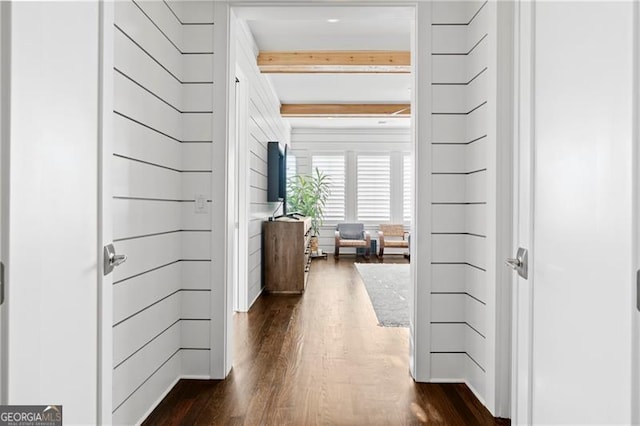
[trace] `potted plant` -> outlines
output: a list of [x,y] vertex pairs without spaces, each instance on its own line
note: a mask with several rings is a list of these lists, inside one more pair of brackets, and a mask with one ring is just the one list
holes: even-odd
[[304,175],[297,175],[290,178],[287,187],[287,200],[288,206],[287,211],[299,213],[311,218],[311,227],[312,231],[311,244],[312,252],[317,252],[318,242],[318,238],[324,217],[324,208],[329,196],[329,178],[317,168],[310,176]]

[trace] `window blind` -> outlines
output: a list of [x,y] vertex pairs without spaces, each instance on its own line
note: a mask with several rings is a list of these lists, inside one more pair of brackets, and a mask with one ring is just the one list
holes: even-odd
[[405,223],[410,223],[412,218],[411,215],[411,201],[412,197],[411,190],[411,182],[412,168],[411,155],[405,154],[403,158],[403,219]]
[[312,169],[314,174],[316,168],[323,173],[329,178],[329,188],[330,194],[324,210],[324,218],[325,222],[336,222],[345,220],[345,159],[344,155],[312,155]]
[[287,154],[286,175],[287,181],[288,183],[289,179],[297,174],[297,168],[296,157],[291,154]]
[[390,221],[390,192],[391,182],[390,157],[387,155],[358,155],[357,160],[357,221],[368,222],[382,223]]

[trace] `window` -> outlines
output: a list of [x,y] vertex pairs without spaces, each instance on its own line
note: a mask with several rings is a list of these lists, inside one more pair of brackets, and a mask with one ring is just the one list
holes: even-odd
[[411,201],[412,197],[411,190],[411,178],[412,170],[411,155],[406,153],[403,157],[403,219],[405,223],[411,223]]
[[389,155],[358,155],[357,160],[357,220],[364,222],[384,223],[390,221],[390,190],[391,186],[390,159]]
[[336,222],[345,220],[345,159],[344,155],[314,155],[312,158],[312,171],[314,174],[316,168],[323,173],[329,178],[329,186],[330,194],[325,208],[324,217],[325,222]]
[[289,179],[297,174],[297,168],[296,157],[290,153],[287,155],[286,174],[287,181],[288,183]]

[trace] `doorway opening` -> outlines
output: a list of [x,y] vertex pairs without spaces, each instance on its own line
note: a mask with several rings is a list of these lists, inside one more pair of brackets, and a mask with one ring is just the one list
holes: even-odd
[[[407,231],[399,237],[406,238],[413,229],[413,182],[415,133],[412,129],[412,118],[415,74],[410,60],[417,35],[414,30],[415,10],[411,7],[318,7],[313,10],[298,6],[233,6],[230,11],[230,60],[234,75],[244,74],[235,87],[230,128],[234,133],[236,160],[236,179],[246,178],[246,183],[237,185],[234,196],[239,212],[245,211],[246,222],[236,220],[236,226],[247,231],[242,241],[235,240],[238,256],[234,264],[233,292],[235,296],[234,310],[246,312],[262,292],[261,273],[261,222],[280,213],[280,204],[266,202],[267,161],[266,142],[275,141],[288,145],[287,172],[289,177],[297,174],[310,175],[317,168],[331,179],[331,195],[326,205],[324,222],[320,230],[319,246],[324,260],[334,252],[334,231],[338,222],[363,222],[375,245],[369,248],[375,260],[379,249],[378,229],[380,224],[397,223]],[[392,59],[397,51],[407,57],[407,63],[394,66],[375,64],[363,67],[356,73],[339,67],[330,71],[281,69],[271,73],[260,59],[276,51],[282,52],[319,51],[336,54],[357,51],[386,52]],[[399,249],[387,248],[384,254],[388,262],[408,263],[408,247]],[[239,87],[245,87],[246,121],[241,125]],[[357,254],[355,249],[343,249],[341,256],[352,259]],[[413,293],[410,274],[407,266],[407,293]],[[292,110],[309,107],[314,111],[299,114]],[[410,309],[405,295],[407,327]],[[342,113],[339,108],[346,105],[347,111]]]
[[[378,223],[401,223],[409,232],[411,217],[411,170],[412,166],[410,112],[412,74],[408,62],[406,72],[363,72],[355,74],[338,69],[331,73],[283,70],[271,74],[260,62],[261,57],[273,51],[300,51],[320,48],[317,38],[323,38],[321,51],[345,53],[345,47],[362,51],[399,51],[409,57],[411,46],[411,11],[395,12],[393,19],[382,19],[381,8],[356,17],[353,10],[324,7],[321,15],[311,19],[295,7],[273,9],[269,7],[234,7],[232,11],[231,30],[236,35],[233,56],[236,70],[244,70],[245,82],[236,83],[235,101],[239,86],[248,88],[243,98],[249,105],[245,115],[248,119],[242,124],[237,102],[235,108],[237,118],[233,121],[237,143],[247,142],[245,147],[237,148],[239,173],[247,177],[247,184],[237,186],[236,199],[246,194],[246,203],[240,202],[239,209],[249,217],[246,237],[241,239],[248,246],[239,250],[238,259],[247,259],[241,267],[237,261],[236,277],[246,273],[246,279],[235,279],[234,294],[245,293],[240,303],[234,303],[236,311],[243,303],[246,311],[260,293],[260,221],[279,213],[280,204],[265,202],[266,166],[266,142],[272,139],[288,145],[287,170],[289,177],[296,174],[309,175],[316,167],[329,176],[332,185],[330,198],[326,206],[320,241],[321,252],[332,254],[334,246],[334,230],[338,222],[366,221],[367,230],[377,243]],[[287,109],[318,105],[325,108],[339,103],[351,108],[386,107],[390,111],[381,113],[337,112],[286,113]],[[377,176],[368,174],[367,161],[376,168]],[[321,140],[309,145],[308,136]],[[307,35],[306,41],[290,33]],[[394,253],[388,249],[386,253],[390,258]],[[397,252],[402,258],[406,250]],[[380,34],[372,41],[377,29]],[[245,165],[239,166],[243,156]],[[246,137],[239,137],[244,130]],[[286,116],[283,120],[280,111]]]
[[[426,382],[464,382],[497,415],[508,417],[509,379],[508,363],[509,330],[495,325],[509,320],[509,297],[500,292],[510,275],[501,271],[503,255],[496,240],[510,248],[509,240],[493,218],[510,207],[503,197],[504,187],[498,184],[505,174],[497,161],[509,161],[502,150],[500,160],[497,154],[509,135],[496,125],[497,83],[497,5],[489,3],[477,4],[465,3],[464,7],[436,6],[395,7],[378,5],[367,7],[341,7],[263,5],[251,6],[234,5],[228,12],[232,18],[230,25],[249,39],[269,33],[269,25],[250,22],[277,21],[280,31],[290,37],[286,23],[297,15],[317,18],[333,26],[349,16],[365,21],[381,11],[389,16],[405,16],[412,27],[410,46],[412,61],[409,140],[411,187],[411,258],[421,260],[412,262],[410,276],[410,369],[415,380]],[[279,91],[279,82],[291,77],[280,71],[247,105],[256,115],[246,122],[266,141],[273,140],[292,145],[297,172],[314,170],[316,165],[325,164],[327,170],[341,163],[344,182],[343,210],[332,210],[341,219],[358,218],[358,153],[353,140],[340,139],[320,150],[317,127],[294,130],[287,137],[287,129],[273,117],[262,119],[269,107],[279,110],[280,103],[287,105],[286,96],[279,94],[270,106],[270,96]],[[244,49],[231,49],[229,63],[236,67],[241,55],[254,62],[251,74],[245,68],[249,87],[261,75],[254,61],[261,52],[260,42],[247,42]],[[248,212],[248,239],[263,220],[278,213],[280,206],[263,203]],[[325,119],[323,137],[338,135],[337,117],[318,113],[316,117],[294,117],[295,121]],[[315,87],[304,76],[296,84],[283,84],[281,90],[307,91]],[[393,164],[404,165],[404,151],[389,155],[389,176],[394,175]],[[331,232],[319,242],[324,251],[333,252],[333,238]],[[255,242],[248,244],[248,260],[253,245],[257,259],[260,255],[257,232]],[[248,181],[249,195],[260,191],[250,174]],[[254,153],[247,153],[247,165],[251,170]],[[397,202],[389,208],[396,208],[396,217],[403,214]],[[401,185],[391,184],[390,192],[396,194]],[[244,285],[251,286],[251,273]],[[374,144],[370,141],[363,158]],[[256,159],[253,166],[265,167]],[[229,40],[238,40],[236,32]],[[307,21],[305,29],[314,28]],[[330,16],[340,11],[341,17]]]

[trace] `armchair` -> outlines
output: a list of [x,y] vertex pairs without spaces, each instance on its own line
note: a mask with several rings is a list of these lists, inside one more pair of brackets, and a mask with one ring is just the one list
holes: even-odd
[[[402,225],[392,224],[380,224],[378,233],[379,245],[379,256],[383,258],[385,247],[396,248],[409,248],[409,241],[405,238],[409,233],[405,231]],[[387,237],[393,237],[388,239]]]
[[335,232],[335,243],[334,256],[338,259],[340,247],[363,247],[365,250],[365,257],[367,260],[370,256],[371,238],[369,232],[364,230],[364,224],[360,223],[339,223]]

